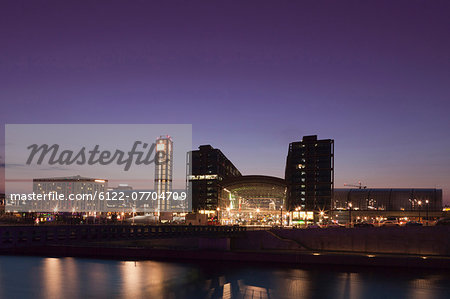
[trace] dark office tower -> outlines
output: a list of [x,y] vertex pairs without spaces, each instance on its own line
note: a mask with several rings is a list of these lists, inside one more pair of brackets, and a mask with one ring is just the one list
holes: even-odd
[[166,200],[167,192],[172,192],[172,179],[173,157],[173,142],[170,136],[160,136],[156,141],[156,151],[155,172],[155,184],[154,188],[158,195],[158,210],[162,212],[170,210],[170,202]]
[[300,209],[304,211],[310,211],[329,210],[330,208],[334,185],[334,140],[329,139],[323,140],[318,140],[316,135],[302,137],[302,141],[290,143],[289,148],[286,165],[285,176],[288,188],[287,196],[288,210],[293,211]]
[[192,185],[192,211],[204,211],[204,213],[215,213],[218,206],[218,202],[220,182],[225,179],[231,177],[241,176],[240,172],[226,156],[218,149],[213,148],[211,145],[203,145],[199,147],[199,150],[188,152],[188,168],[190,165],[191,173],[189,177],[189,181]]

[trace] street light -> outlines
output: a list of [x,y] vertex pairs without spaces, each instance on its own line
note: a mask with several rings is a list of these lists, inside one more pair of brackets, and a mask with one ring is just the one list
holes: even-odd
[[280,211],[280,219],[281,217],[280,222],[282,228],[283,225],[283,207],[281,204]]
[[352,225],[352,218],[351,214],[352,208],[352,203],[350,203],[352,202],[348,203],[349,213],[349,226],[351,229]]
[[54,208],[54,219],[56,222],[56,215],[58,211],[58,207],[56,205]]
[[428,199],[425,201],[427,206],[426,213],[426,220],[427,218],[426,226],[430,225],[429,224],[429,215],[428,217],[429,211],[429,201]]
[[421,218],[421,214],[420,216],[421,212],[421,209],[422,201],[419,200],[418,202],[419,208],[419,222],[422,223]]

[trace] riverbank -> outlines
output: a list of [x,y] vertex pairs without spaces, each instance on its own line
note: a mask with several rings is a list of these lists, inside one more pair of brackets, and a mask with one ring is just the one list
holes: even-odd
[[110,259],[127,260],[131,261],[138,260],[169,260],[214,261],[249,262],[268,263],[287,264],[294,266],[326,265],[333,266],[354,266],[396,268],[419,268],[442,269],[450,269],[450,257],[440,256],[426,256],[391,254],[381,254],[330,252],[304,252],[281,250],[236,251],[238,250],[228,251],[196,249],[185,250],[175,249],[161,249],[122,247],[109,247],[62,245],[28,248],[17,248],[0,251],[4,255],[22,255],[64,257],[76,257]]
[[450,269],[450,227],[418,227],[360,228],[348,229],[340,228],[318,229],[277,229],[253,231],[247,231],[245,227],[169,226],[122,226],[92,225],[90,226],[19,227],[0,227],[0,254],[70,257],[85,257],[128,260],[191,260],[248,262],[289,264],[298,266],[317,265],[358,266],[445,269]]

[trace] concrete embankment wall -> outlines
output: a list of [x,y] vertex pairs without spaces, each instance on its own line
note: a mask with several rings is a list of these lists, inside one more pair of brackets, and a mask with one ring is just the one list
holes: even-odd
[[[252,231],[242,232],[237,235],[227,237],[222,235],[196,236],[179,235],[171,237],[163,236],[152,236],[151,238],[122,240],[114,238],[77,241],[66,243],[53,243],[41,245],[40,242],[32,242],[6,248],[0,248],[0,254],[15,254],[107,258],[131,260],[142,259],[158,259],[215,260],[240,262],[283,263],[291,265],[327,265],[397,267],[408,267],[450,269],[450,227],[413,228],[315,229],[294,229],[263,231]],[[7,236],[7,240],[13,237]]]
[[276,250],[302,252],[309,251],[334,251],[395,254],[429,255],[450,256],[450,227],[402,227],[342,229],[338,228],[320,229],[292,229],[265,231],[249,231],[239,236],[230,238],[218,237],[209,237],[163,239],[134,241],[137,247],[154,248],[193,248],[215,250],[248,250],[257,251]]
[[271,231],[262,230],[260,231],[251,231],[247,232],[243,235],[231,239],[231,249],[240,250],[294,250],[296,251],[305,249],[295,241],[284,238],[281,237]]
[[[316,229],[297,229],[273,230],[273,233],[282,239],[295,241],[302,247],[313,250],[324,251],[339,251],[362,252],[432,255],[450,256],[450,226],[435,226],[433,227],[392,227],[370,228],[356,228],[350,229],[338,228]],[[249,240],[247,244],[249,248],[258,246],[253,239],[258,237],[261,232],[247,232],[245,238]],[[260,241],[264,243],[262,246],[267,249],[279,247],[279,241],[271,241],[274,239],[269,237]],[[242,240],[235,243],[239,247],[245,246],[245,241]]]
[[[41,226],[0,226],[0,249],[4,249],[22,247],[33,247],[54,245],[111,242],[122,241],[126,240],[133,244],[133,241],[144,240],[191,238],[199,239],[204,238],[229,238],[240,234],[245,231],[245,227],[231,226],[214,226],[160,225],[82,225],[45,225]],[[206,248],[217,246],[223,248],[227,248],[227,242],[223,241],[217,242],[213,240],[203,242],[198,246]],[[192,243],[185,243],[187,248],[194,246],[197,242]],[[155,246],[166,246],[163,244],[155,244]],[[180,245],[176,242],[175,247]]]
[[106,247],[110,246],[121,247],[131,247],[142,248],[155,249],[190,250],[194,249],[209,250],[219,250],[226,251],[230,250],[230,238],[222,237],[180,237],[176,238],[154,239],[141,240],[108,242],[99,242],[95,245],[102,245]]

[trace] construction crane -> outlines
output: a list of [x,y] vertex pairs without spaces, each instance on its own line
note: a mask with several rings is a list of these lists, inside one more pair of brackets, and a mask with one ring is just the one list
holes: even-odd
[[344,186],[353,187],[355,187],[359,189],[366,189],[367,187],[368,186],[363,186],[360,180],[358,183],[358,185],[349,184],[345,184],[344,182]]

